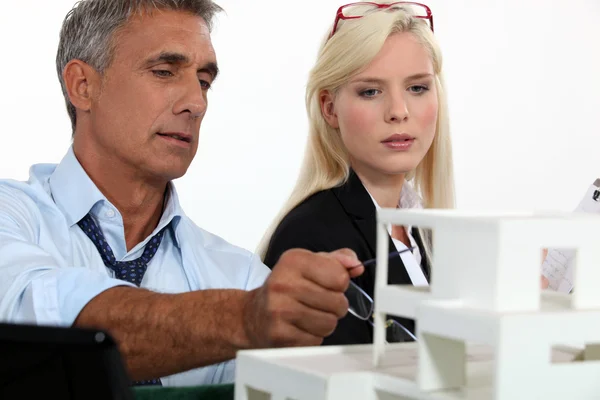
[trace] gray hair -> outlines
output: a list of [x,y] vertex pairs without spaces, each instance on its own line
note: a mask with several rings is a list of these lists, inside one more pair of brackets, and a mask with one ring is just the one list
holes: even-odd
[[80,0],[66,16],[63,22],[56,59],[56,66],[59,79],[74,133],[76,122],[76,111],[68,96],[62,73],[68,62],[74,59],[80,60],[88,64],[101,73],[110,66],[115,48],[114,37],[116,32],[126,24],[132,16],[136,14],[151,13],[156,10],[167,10],[187,12],[200,17],[204,19],[210,31],[215,14],[223,10],[211,0]]

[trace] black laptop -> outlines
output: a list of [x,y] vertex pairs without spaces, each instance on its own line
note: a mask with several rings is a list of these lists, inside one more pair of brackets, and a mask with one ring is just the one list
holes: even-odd
[[0,324],[0,399],[24,399],[46,397],[67,400],[100,399],[113,400],[128,400],[134,398],[129,379],[117,346],[111,337],[102,331],[84,329],[5,324]]

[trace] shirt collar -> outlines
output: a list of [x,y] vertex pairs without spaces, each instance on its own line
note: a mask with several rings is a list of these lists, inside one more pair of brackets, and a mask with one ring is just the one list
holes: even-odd
[[[409,208],[423,208],[422,201],[421,197],[419,195],[408,181],[405,181],[402,186],[398,208],[408,209]],[[381,208],[377,202],[368,190],[367,191],[375,207],[377,211]],[[406,230],[412,242],[412,237],[410,233],[412,229],[412,226],[407,226]],[[391,225],[387,225],[389,235],[391,235]]]
[[[421,197],[407,180],[402,186],[398,208],[423,208],[423,203]],[[365,189],[371,198],[377,210],[381,209],[377,202],[371,194],[365,187]]]
[[[76,224],[100,201],[112,205],[96,186],[87,174],[77,159],[71,146],[67,153],[49,178],[49,184],[52,197],[59,208],[65,216],[70,227]],[[172,182],[170,182],[165,206],[157,229],[170,224],[174,234],[180,219],[185,215],[181,207],[176,190]]]
[[72,147],[70,147],[67,153],[49,178],[49,184],[52,196],[55,202],[65,216],[70,227],[74,225],[84,217],[92,208],[97,203],[101,201],[108,201],[96,186],[86,173],[74,154]]

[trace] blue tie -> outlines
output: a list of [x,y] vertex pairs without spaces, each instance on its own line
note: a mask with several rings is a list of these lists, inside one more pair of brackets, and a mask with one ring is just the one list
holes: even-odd
[[[114,271],[116,278],[122,280],[132,283],[139,287],[147,267],[147,265],[155,254],[161,242],[165,228],[155,235],[147,244],[143,252],[142,256],[135,260],[123,262],[117,261],[112,250],[108,244],[102,232],[94,221],[90,214],[88,214],[78,222],[78,225],[91,240],[99,252],[104,263],[107,267]],[[160,379],[151,379],[153,380],[137,381],[133,385],[162,385]]]

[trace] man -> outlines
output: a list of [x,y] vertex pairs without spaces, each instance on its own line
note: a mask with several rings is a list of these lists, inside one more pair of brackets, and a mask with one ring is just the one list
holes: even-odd
[[233,381],[236,350],[262,347],[317,345],[334,330],[338,319],[346,313],[348,304],[344,294],[350,278],[363,272],[353,252],[344,249],[327,255],[294,249],[283,255],[271,273],[256,257],[197,227],[182,211],[171,181],[185,174],[197,150],[200,125],[207,108],[207,91],[219,72],[210,37],[211,18],[221,9],[209,0],[83,0],[67,15],[62,28],[56,66],[73,127],[73,144],[59,165],[33,165],[29,182],[0,181],[0,317],[2,321],[103,328],[113,335],[119,344],[132,379],[166,385],[194,385]]

